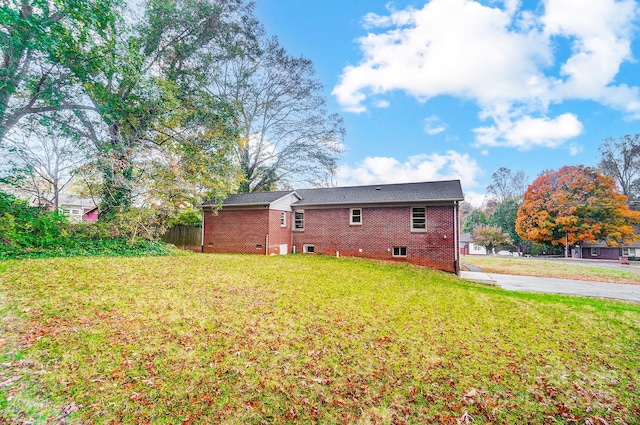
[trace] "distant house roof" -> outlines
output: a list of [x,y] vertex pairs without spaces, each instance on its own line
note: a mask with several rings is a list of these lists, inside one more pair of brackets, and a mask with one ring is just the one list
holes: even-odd
[[81,206],[84,208],[94,208],[97,206],[95,201],[100,202],[91,198],[87,198],[81,197],[74,195],[64,194],[60,194],[58,198],[58,204],[61,206],[66,205],[77,206]]
[[308,189],[301,189],[296,192],[303,198],[293,204],[297,206],[357,204],[359,205],[370,204],[414,202],[427,201],[462,201],[464,197],[461,186],[460,181],[456,180],[444,181],[413,183],[377,185]]
[[466,242],[468,243],[473,242],[472,238],[472,234],[468,232],[462,232],[464,233],[460,233],[460,237],[459,238],[460,242]]
[[580,244],[581,247],[586,248],[610,248],[614,249],[629,248],[640,248],[640,241],[636,241],[636,242],[624,245],[615,245],[617,246],[607,245],[607,243],[602,241],[601,241],[597,242],[591,243],[586,243]]
[[[406,203],[432,201],[462,201],[464,197],[461,186],[460,181],[456,180],[446,181],[394,184],[322,188],[291,190],[287,191],[259,192],[244,194],[231,194],[223,201],[222,206],[266,206],[290,194],[294,194],[300,199],[292,204],[297,207],[327,205],[357,205],[395,203]],[[201,206],[203,207],[216,205],[216,200],[204,202]]]
[[[294,192],[295,191],[290,190],[286,191],[258,192],[238,194],[231,194],[222,203],[223,206],[255,206],[268,205]],[[217,200],[205,201],[201,206],[212,206],[217,204]]]
[[[98,207],[99,199],[78,196],[64,193],[60,193],[58,196],[58,203],[59,207],[67,206],[80,207],[84,209],[94,209]],[[53,194],[45,193],[40,198],[36,197],[32,198],[31,205],[52,205]]]

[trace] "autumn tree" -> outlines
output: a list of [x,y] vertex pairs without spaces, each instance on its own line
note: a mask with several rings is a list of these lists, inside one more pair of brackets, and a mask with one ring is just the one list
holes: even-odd
[[472,232],[476,227],[484,226],[488,224],[488,217],[483,211],[479,209],[475,209],[467,215],[462,230],[463,232],[468,233]]
[[345,131],[342,120],[338,115],[328,113],[321,83],[317,80],[312,62],[307,58],[290,56],[274,37],[269,39],[261,37],[260,53],[256,55],[238,55],[232,57],[221,65],[217,74],[212,75],[211,88],[213,92],[231,100],[238,111],[236,123],[242,133],[241,143],[237,146],[236,157],[243,179],[239,192],[249,192],[271,190],[300,183],[315,186],[322,185],[335,172],[338,156],[343,152],[342,143]]
[[627,244],[640,239],[634,232],[633,224],[640,223],[640,212],[631,211],[627,205],[628,198],[619,192],[613,178],[604,176],[593,168],[581,166],[566,166],[555,172],[546,172],[537,178],[527,189],[523,203],[518,212],[515,229],[522,238],[542,244],[562,245],[567,257],[569,246],[580,243],[589,243],[604,241],[611,245]]
[[501,228],[493,226],[486,226],[482,225],[474,229],[472,233],[472,239],[475,244],[486,248],[487,252],[494,253],[494,248],[500,246],[511,244],[511,240],[508,234],[504,232]]
[[614,178],[616,182],[620,187],[623,194],[631,200],[640,200],[640,134],[622,136],[617,141],[612,138],[605,139],[599,149],[600,155],[599,170],[605,175]]
[[492,174],[492,182],[486,188],[488,194],[493,195],[497,201],[498,205],[509,199],[521,199],[526,191],[528,178],[523,171],[513,171],[506,167],[502,167]]

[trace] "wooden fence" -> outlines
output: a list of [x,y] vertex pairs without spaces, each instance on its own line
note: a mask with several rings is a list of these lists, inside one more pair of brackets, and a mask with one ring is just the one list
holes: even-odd
[[202,234],[202,226],[195,226],[177,225],[165,231],[165,234],[161,236],[161,240],[174,245],[182,249],[186,249],[198,252],[201,252]]

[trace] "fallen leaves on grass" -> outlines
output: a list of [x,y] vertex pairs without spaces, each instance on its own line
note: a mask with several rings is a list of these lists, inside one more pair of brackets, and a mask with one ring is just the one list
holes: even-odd
[[195,256],[165,258],[12,262],[0,276],[12,309],[22,313],[25,325],[12,331],[10,337],[25,348],[24,356],[46,368],[46,374],[34,375],[41,395],[78,409],[68,413],[83,422],[149,423],[160,417],[186,422],[271,423],[351,423],[362,421],[373,423],[542,423],[556,421],[628,421],[640,399],[634,390],[640,358],[636,348],[640,309],[631,305],[588,300],[566,303],[562,297],[535,296],[525,299],[494,289],[462,283],[452,276],[414,267],[315,257]]

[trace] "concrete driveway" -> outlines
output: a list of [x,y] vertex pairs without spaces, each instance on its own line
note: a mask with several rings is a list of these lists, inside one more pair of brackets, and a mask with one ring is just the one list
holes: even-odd
[[512,290],[564,294],[601,298],[615,299],[629,301],[640,302],[640,285],[626,284],[620,284],[564,279],[523,276],[476,272],[472,272],[462,271],[460,276],[464,279],[485,283],[498,285],[502,288]]

